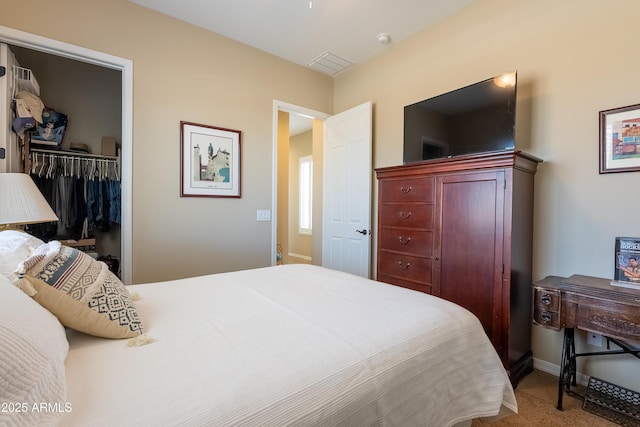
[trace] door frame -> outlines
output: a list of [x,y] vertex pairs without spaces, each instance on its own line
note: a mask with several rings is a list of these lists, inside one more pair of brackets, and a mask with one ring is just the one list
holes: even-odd
[[22,47],[70,59],[120,71],[122,75],[122,115],[121,158],[121,270],[123,284],[131,284],[132,276],[132,153],[133,93],[133,62],[127,59],[100,52],[14,29],[0,25],[0,42]]
[[272,213],[271,224],[272,228],[271,233],[271,265],[276,265],[277,227],[278,212],[277,210],[278,196],[278,112],[281,111],[293,114],[298,114],[307,116],[312,119],[325,120],[332,115],[329,114],[274,99],[273,106],[272,163],[272,198],[271,209]]

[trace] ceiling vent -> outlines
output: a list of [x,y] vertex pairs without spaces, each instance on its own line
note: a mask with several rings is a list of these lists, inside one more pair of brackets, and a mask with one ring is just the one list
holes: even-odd
[[346,69],[350,67],[353,63],[330,52],[325,52],[319,56],[308,63],[307,62],[307,66],[317,71],[333,76]]

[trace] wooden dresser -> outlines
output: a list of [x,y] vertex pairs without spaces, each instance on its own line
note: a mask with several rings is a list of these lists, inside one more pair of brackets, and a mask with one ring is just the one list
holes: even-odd
[[458,157],[376,169],[378,181],[378,223],[377,280],[439,296],[467,308],[479,318],[510,376],[514,385],[534,367],[530,350],[531,316],[531,273],[534,176],[540,159],[518,151],[508,151]]

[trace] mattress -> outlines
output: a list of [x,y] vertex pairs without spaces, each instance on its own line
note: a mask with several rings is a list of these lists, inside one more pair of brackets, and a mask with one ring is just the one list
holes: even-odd
[[127,341],[96,338],[69,330],[70,349],[65,362],[70,410],[62,419],[63,426],[171,426],[449,426],[472,418],[494,416],[501,410],[518,412],[513,390],[501,362],[476,317],[462,307],[436,297],[312,265],[285,265],[127,287],[140,298],[135,303],[148,335],[156,341],[140,347],[127,347]]

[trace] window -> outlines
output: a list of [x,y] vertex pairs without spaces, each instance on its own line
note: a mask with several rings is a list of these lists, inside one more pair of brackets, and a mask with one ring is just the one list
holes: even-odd
[[312,234],[312,181],[313,165],[312,156],[307,156],[299,158],[299,234]]

